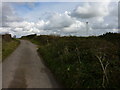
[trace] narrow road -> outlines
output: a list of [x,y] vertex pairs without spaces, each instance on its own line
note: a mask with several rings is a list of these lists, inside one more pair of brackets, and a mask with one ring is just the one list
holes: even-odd
[[4,61],[2,65],[2,80],[3,78],[2,87],[5,88],[58,88],[59,86],[55,79],[53,77],[51,73],[48,68],[44,65],[37,52],[37,46],[26,40],[21,40],[21,43],[17,49],[5,60]]

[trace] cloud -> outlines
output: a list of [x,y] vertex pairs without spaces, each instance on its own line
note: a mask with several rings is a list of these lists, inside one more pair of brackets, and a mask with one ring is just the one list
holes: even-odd
[[113,30],[118,28],[118,20],[119,22],[118,18],[119,20],[118,16],[119,18],[118,13],[118,3],[116,2],[110,2],[110,0],[107,0],[107,2],[103,2],[95,3],[97,2],[91,3],[85,3],[82,5],[80,5],[73,10],[69,15],[85,22],[86,21],[88,21],[90,26],[92,26],[90,27],[95,30],[93,30],[94,35],[95,33],[97,34],[103,32],[104,32],[104,33],[108,31],[108,32],[111,31],[109,32],[113,31],[113,32],[116,30]]
[[2,25],[2,3],[0,1],[0,28]]
[[86,33],[86,23],[84,22],[82,22],[78,20],[77,19],[70,16],[69,17],[69,13],[70,12],[66,11],[62,14],[56,13],[53,14],[44,26],[44,30],[52,31],[54,34],[54,32],[62,35],[66,35],[64,34],[69,35],[75,33],[81,32],[82,35],[84,32],[84,36]]
[[56,13],[55,13],[47,20],[48,21],[40,20],[37,22],[22,21],[20,22],[15,21],[13,22],[8,22],[6,23],[7,27],[8,28],[4,28],[4,31],[2,30],[3,33],[11,33],[12,35],[14,34],[18,36],[19,37],[23,35],[34,34],[32,33],[41,34],[60,34],[65,35],[63,34],[68,33],[68,35],[71,33],[75,33],[81,30],[83,30],[82,32],[84,31],[86,27],[84,22],[78,21],[77,19],[73,18],[67,14],[69,13],[67,12],[66,12],[62,14]]
[[73,17],[84,19],[91,19],[92,18],[99,22],[103,22],[104,21],[104,17],[108,15],[109,13],[109,8],[108,10],[109,2],[100,2],[102,3],[98,2],[100,3],[94,2],[95,3],[92,2],[90,3],[84,3],[84,4],[77,7],[72,11],[70,15]]
[[3,3],[2,6],[2,26],[6,26],[6,23],[11,22],[16,22],[17,21],[18,22],[24,20],[22,18],[18,17],[16,13],[15,14],[14,10],[9,3]]
[[77,32],[81,30],[85,30],[86,28],[86,27],[85,23],[81,22],[76,20],[75,23],[72,24],[68,27],[64,27],[63,30],[65,32],[72,33]]
[[[95,18],[91,19],[90,22],[91,24],[92,22],[91,27],[94,29],[100,29],[105,32],[105,28],[106,29],[110,30],[111,28],[111,30],[119,28],[118,27],[118,22],[119,20],[118,11],[119,13],[118,8],[118,3],[112,2],[111,4],[110,2],[109,8],[108,6],[109,10],[108,9],[109,13],[106,17],[105,15],[102,22],[96,21],[99,19],[95,20]],[[94,21],[94,22],[93,23],[93,21]]]
[[66,12],[64,14],[54,13],[50,18],[48,22],[44,28],[44,29],[48,30],[59,29],[66,27],[68,27],[72,24],[76,22],[75,21],[72,17],[71,19],[71,15],[70,17]]
[[9,33],[11,30],[11,28],[4,28],[0,27],[0,33],[2,34]]
[[13,34],[18,36],[19,37],[23,35],[34,34],[32,33],[36,34],[34,33],[38,34],[42,33],[40,34],[44,33],[43,27],[45,23],[43,22],[45,21],[41,21],[34,23],[36,22],[31,22],[23,21],[21,22],[9,22],[7,23],[7,27],[4,27],[0,29],[1,32],[4,33],[9,33],[13,35]]

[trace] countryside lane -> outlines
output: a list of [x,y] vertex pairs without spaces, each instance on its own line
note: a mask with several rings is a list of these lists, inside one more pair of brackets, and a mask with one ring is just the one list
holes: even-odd
[[29,41],[25,40],[21,40],[21,43],[17,49],[5,60],[4,61],[2,65],[2,87],[5,88],[58,88],[59,86],[55,79],[53,77],[51,73],[48,68],[44,65],[37,52],[37,46],[33,44]]

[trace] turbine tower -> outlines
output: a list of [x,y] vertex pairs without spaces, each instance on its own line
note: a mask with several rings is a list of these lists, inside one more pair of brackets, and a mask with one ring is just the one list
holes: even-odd
[[88,26],[88,22],[86,22],[86,34],[88,37],[88,33],[89,27]]

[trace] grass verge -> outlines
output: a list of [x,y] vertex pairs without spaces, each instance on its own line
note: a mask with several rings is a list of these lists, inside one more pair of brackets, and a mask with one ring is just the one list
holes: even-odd
[[12,53],[17,47],[20,43],[20,41],[16,39],[12,39],[12,40],[8,42],[6,41],[2,41],[2,61]]

